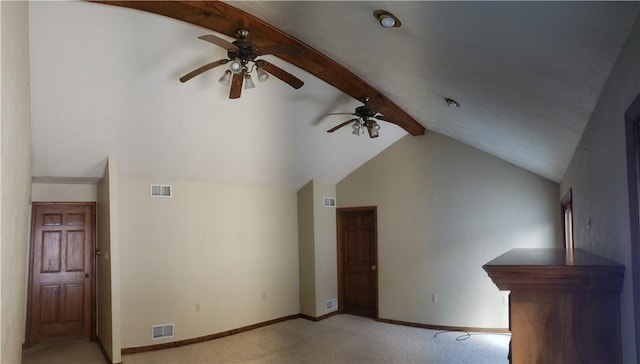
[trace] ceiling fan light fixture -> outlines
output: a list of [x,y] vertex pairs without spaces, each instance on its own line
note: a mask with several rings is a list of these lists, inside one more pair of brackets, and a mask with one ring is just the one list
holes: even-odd
[[242,72],[243,68],[243,66],[241,61],[239,58],[235,58],[231,63],[229,68],[232,73],[234,74],[238,74]]
[[399,19],[394,15],[387,11],[381,10],[375,10],[373,14],[381,26],[385,28],[389,28],[400,27],[401,23]]
[[368,118],[365,122],[370,138],[375,138],[379,137],[379,133],[380,127],[378,123],[374,120]]
[[375,111],[368,107],[369,97],[363,97],[360,99],[364,104],[364,105],[356,107],[355,112],[351,113],[338,113],[326,114],[329,115],[353,115],[357,117],[346,121],[345,121],[326,131],[332,133],[341,128],[352,123],[352,134],[358,136],[364,133],[365,128],[370,138],[379,138],[379,132],[381,128],[378,121],[390,122],[388,120],[382,119],[383,114]]
[[269,79],[269,75],[261,66],[257,66],[256,70],[258,77],[258,81],[260,82],[264,82],[268,80]]
[[226,86],[228,86],[230,85],[231,77],[232,74],[230,70],[226,70],[224,74],[219,78],[218,82]]
[[274,44],[267,46],[261,50],[252,42],[247,39],[249,32],[241,28],[236,34],[236,41],[230,42],[213,34],[203,35],[198,38],[225,49],[227,53],[227,58],[220,59],[203,65],[179,78],[180,82],[184,83],[192,78],[221,65],[228,64],[227,70],[218,81],[222,84],[230,86],[229,99],[239,99],[242,93],[243,83],[245,89],[255,88],[255,84],[249,75],[256,67],[256,72],[259,82],[265,82],[272,75],[295,89],[302,87],[304,82],[281,68],[267,61],[256,58],[262,55],[273,55],[281,58],[286,55],[302,56],[301,51],[297,45],[289,44]]
[[354,123],[352,127],[353,129],[352,134],[358,136],[360,135],[360,125],[359,121],[354,122]]
[[244,77],[244,89],[250,89],[255,88],[255,85],[252,80],[251,76],[247,73]]

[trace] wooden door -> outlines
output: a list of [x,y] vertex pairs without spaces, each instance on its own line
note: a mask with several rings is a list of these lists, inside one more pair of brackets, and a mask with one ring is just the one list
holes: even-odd
[[31,243],[27,341],[29,345],[39,342],[61,339],[89,337],[94,338],[95,307],[94,280],[94,259],[95,203],[74,204],[70,203],[33,203]]
[[363,208],[346,208],[337,210],[338,239],[339,297],[339,303],[341,312],[362,316],[376,318],[377,314],[377,242],[376,207],[365,207]]

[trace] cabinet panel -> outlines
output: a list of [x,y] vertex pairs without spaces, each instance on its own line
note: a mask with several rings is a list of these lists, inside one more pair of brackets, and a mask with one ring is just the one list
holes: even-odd
[[511,291],[509,302],[509,326],[512,333],[510,358],[512,363],[622,363],[620,311],[620,294],[625,266],[580,250],[570,251],[563,249],[514,249],[489,262],[483,267],[499,289]]

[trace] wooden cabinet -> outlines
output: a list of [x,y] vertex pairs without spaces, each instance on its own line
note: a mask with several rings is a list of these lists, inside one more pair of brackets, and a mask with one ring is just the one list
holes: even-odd
[[525,363],[622,363],[619,295],[622,287],[625,266],[580,250],[550,249],[513,249],[482,266],[500,290],[510,290],[509,320],[511,333],[511,363]]

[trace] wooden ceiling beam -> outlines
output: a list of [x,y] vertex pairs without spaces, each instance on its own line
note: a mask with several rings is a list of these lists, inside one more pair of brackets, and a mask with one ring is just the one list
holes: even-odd
[[413,135],[425,135],[425,128],[412,117],[379,91],[339,64],[302,42],[290,36],[259,19],[245,12],[219,1],[136,1],[88,0],[92,2],[125,7],[162,15],[206,28],[225,35],[235,38],[236,29],[246,29],[250,31],[251,40],[259,46],[274,44],[282,44],[295,46],[301,50],[303,56],[279,55],[278,57],[304,70],[330,84],[345,93],[359,100],[368,95],[371,108],[384,114],[385,119],[398,125]]

